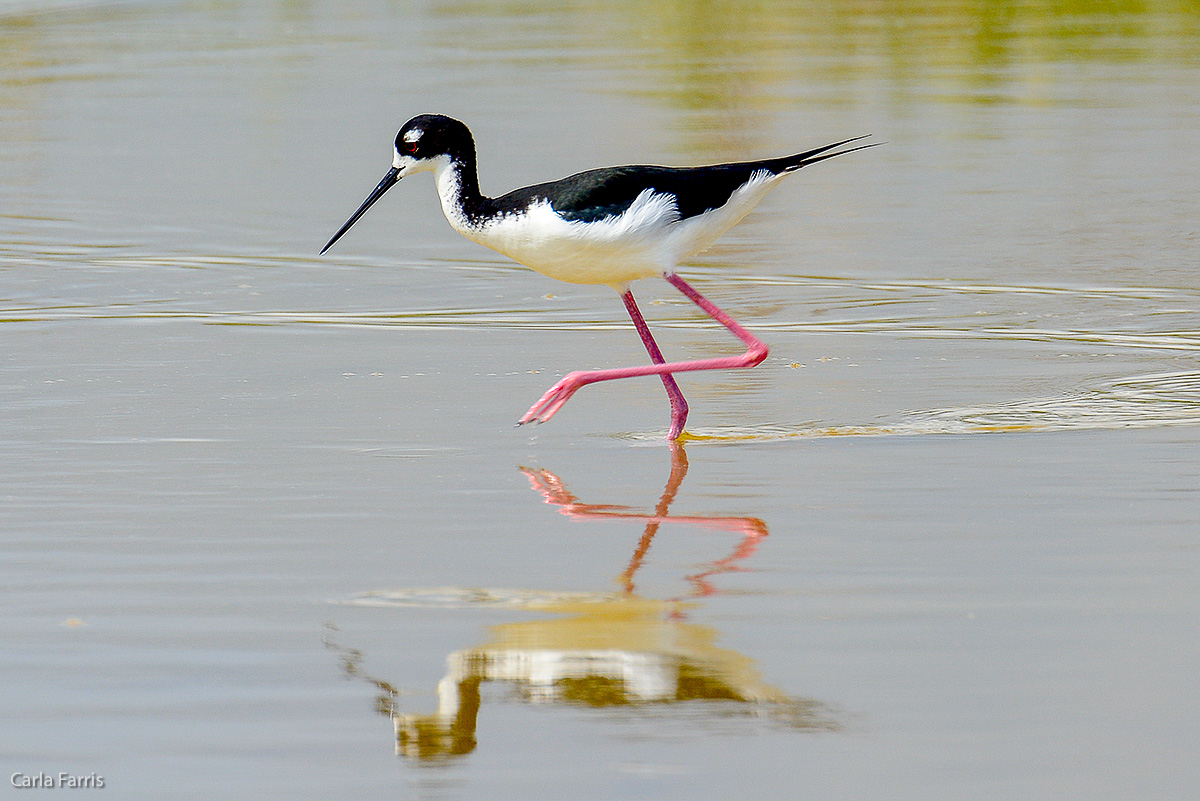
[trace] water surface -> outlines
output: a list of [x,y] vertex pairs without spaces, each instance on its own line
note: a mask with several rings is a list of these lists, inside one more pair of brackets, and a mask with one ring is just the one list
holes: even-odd
[[[1186,3],[997,3],[579,3],[515,4],[0,3],[0,495],[4,511],[4,765],[9,774],[97,776],[120,798],[472,797],[689,798],[755,793],[764,798],[1189,798],[1200,789],[1195,681],[1200,467],[1200,239],[1200,15]],[[611,290],[557,284],[456,237],[441,217],[428,180],[403,181],[324,258],[315,254],[387,169],[395,129],[421,111],[458,115],[477,133],[483,190],[494,193],[606,163],[686,164],[777,155],[868,132],[887,145],[803,170],[683,274],[773,347],[755,370],[680,377],[693,411],[683,449],[663,444],[669,409],[654,380],[587,387],[547,425],[519,430],[512,423],[557,378],[571,369],[641,363],[646,357]],[[737,344],[661,281],[633,287],[668,357],[733,352]]]

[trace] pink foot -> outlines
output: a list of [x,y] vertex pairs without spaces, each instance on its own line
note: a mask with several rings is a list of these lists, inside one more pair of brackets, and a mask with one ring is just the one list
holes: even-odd
[[518,422],[518,426],[533,422],[541,423],[548,421],[570,398],[577,390],[591,382],[585,379],[589,374],[584,371],[575,371],[567,375],[548,390],[527,412]]

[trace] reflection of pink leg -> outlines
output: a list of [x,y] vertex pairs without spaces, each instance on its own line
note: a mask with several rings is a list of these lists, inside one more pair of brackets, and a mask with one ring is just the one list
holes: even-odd
[[634,576],[643,563],[660,526],[664,523],[682,524],[715,529],[740,534],[742,538],[732,554],[722,559],[707,564],[701,572],[686,577],[694,586],[693,597],[713,594],[717,591],[711,580],[716,575],[743,570],[738,564],[753,554],[760,540],[768,534],[767,525],[759,519],[750,517],[721,517],[671,516],[668,511],[688,471],[688,462],[682,443],[671,443],[671,471],[665,487],[652,515],[646,515],[623,506],[603,504],[585,504],[570,492],[558,476],[544,469],[520,468],[530,481],[532,488],[544,497],[546,503],[557,506],[562,514],[574,519],[602,519],[644,522],[645,528],[629,565],[618,579],[626,594],[633,595],[635,591]]
[[[654,364],[634,367],[571,372],[557,383],[523,416],[518,423],[543,422],[551,418],[579,388],[594,382],[649,375],[664,376],[664,385],[671,373],[690,371],[752,367],[762,362],[768,354],[767,346],[676,275],[670,272],[664,278],[708,314],[727,328],[747,345],[747,351],[740,356],[712,358],[683,362],[664,363],[639,313],[635,314],[636,307],[629,294],[626,304],[641,334]],[[677,438],[682,431],[683,421],[686,417],[686,403],[681,408],[676,406],[671,386],[667,385],[668,394],[672,399],[672,420],[671,439]],[[682,393],[677,396],[682,402]],[[678,386],[673,389],[678,394]],[[678,432],[675,424],[678,420]]]

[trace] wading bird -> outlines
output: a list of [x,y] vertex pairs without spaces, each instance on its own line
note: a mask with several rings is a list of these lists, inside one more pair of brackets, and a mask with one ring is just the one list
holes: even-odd
[[[370,195],[321,250],[322,255],[399,179],[418,172],[433,172],[444,215],[458,233],[549,277],[572,283],[609,285],[619,293],[653,363],[643,366],[571,372],[558,382],[519,420],[519,424],[548,421],[579,388],[594,382],[648,375],[660,375],[671,404],[670,441],[682,435],[689,408],[673,376],[676,372],[753,367],[768,355],[768,347],[674,273],[680,261],[711,246],[723,233],[742,219],[783,177],[811,164],[875,145],[869,144],[838,150],[834,149],[866,137],[856,137],[790,156],[764,160],[694,167],[622,166],[588,170],[557,181],[520,188],[496,198],[485,197],[479,190],[475,145],[470,129],[462,122],[442,115],[419,115],[406,122],[396,136],[393,165]],[[747,345],[743,355],[666,363],[628,287],[632,281],[659,275]]]

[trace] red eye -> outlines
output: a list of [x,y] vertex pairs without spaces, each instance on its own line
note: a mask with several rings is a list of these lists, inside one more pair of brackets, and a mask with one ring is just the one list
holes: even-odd
[[413,155],[417,152],[417,146],[416,142],[406,141],[402,143],[402,151],[404,154]]

